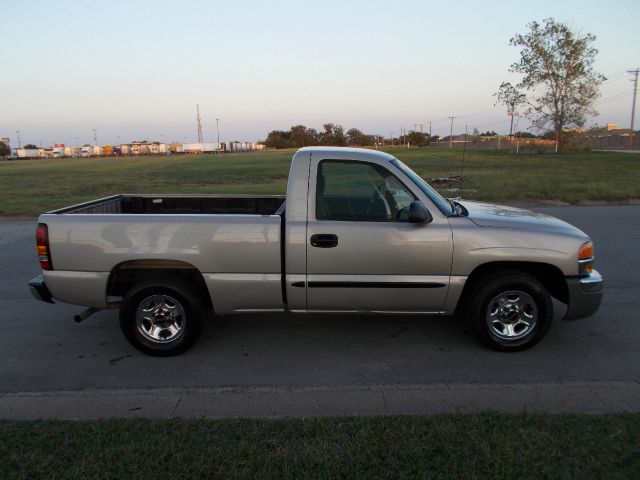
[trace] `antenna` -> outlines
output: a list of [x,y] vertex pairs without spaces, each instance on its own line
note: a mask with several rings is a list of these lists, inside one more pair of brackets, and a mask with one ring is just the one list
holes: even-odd
[[197,129],[198,139],[198,143],[202,143],[203,141],[202,127],[200,114],[199,109],[199,105],[196,105],[197,109]]
[[463,172],[465,156],[466,151],[467,139],[467,131],[468,133],[467,125],[465,125],[465,131],[462,156],[460,173],[459,180],[459,193],[458,198],[462,199],[461,193],[463,181]]

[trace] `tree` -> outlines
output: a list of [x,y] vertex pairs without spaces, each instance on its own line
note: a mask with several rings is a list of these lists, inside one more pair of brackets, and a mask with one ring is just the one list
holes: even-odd
[[365,139],[366,135],[360,130],[356,128],[350,128],[346,133],[348,144],[352,146],[361,146],[365,144]]
[[429,134],[411,130],[407,135],[407,140],[410,145],[412,145],[421,147],[429,144],[428,135]]
[[345,134],[342,126],[331,123],[327,123],[323,125],[323,131],[319,132],[315,129],[307,127],[303,125],[294,125],[288,131],[278,130],[271,131],[262,143],[267,147],[280,149],[283,148],[300,148],[306,146],[320,145],[345,146],[348,144],[354,146],[373,146],[377,143],[382,143],[382,138],[374,135],[367,134],[356,128],[352,128]]
[[501,104],[507,107],[507,113],[510,118],[510,131],[509,136],[511,141],[513,134],[514,117],[518,115],[519,108],[526,103],[526,95],[522,93],[514,86],[508,82],[503,82],[500,86],[498,91],[493,95],[497,97],[496,104]]
[[268,147],[280,149],[281,148],[290,148],[291,141],[290,138],[290,132],[287,132],[279,130],[274,130],[268,134],[267,138],[264,143]]
[[593,107],[594,101],[599,97],[599,86],[606,77],[594,71],[593,64],[598,51],[590,45],[597,39],[593,34],[576,34],[567,25],[557,22],[552,18],[546,18],[541,24],[535,21],[527,25],[529,31],[524,34],[516,34],[510,41],[510,45],[521,48],[519,61],[511,65],[510,72],[523,75],[522,79],[515,87],[518,92],[526,95],[528,107],[526,114],[536,128],[543,129],[549,125],[553,128],[556,145],[556,151],[561,148],[562,134],[563,129],[569,127],[580,127],[584,125],[588,117],[597,114]]
[[[534,139],[532,138],[537,138],[536,135],[530,132],[524,131],[519,131],[514,133],[517,138],[529,138]],[[553,135],[552,134],[551,139],[553,139]]]
[[0,157],[5,157],[10,155],[11,154],[11,150],[9,146],[3,142],[0,141]]
[[32,144],[27,144],[22,148],[27,149],[37,149],[38,147],[36,145]]
[[308,128],[303,125],[297,125],[291,127],[290,131],[291,147],[299,148],[301,147],[308,146],[317,145],[318,141],[317,140],[318,135],[316,129]]
[[335,125],[332,123],[327,123],[323,125],[324,131],[319,134],[320,143],[323,145],[338,146],[347,146],[347,140],[345,136],[343,127],[339,125]]

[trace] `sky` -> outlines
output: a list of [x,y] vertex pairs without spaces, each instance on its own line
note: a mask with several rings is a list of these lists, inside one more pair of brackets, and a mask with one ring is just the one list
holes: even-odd
[[216,118],[220,119],[220,141],[264,139],[269,131],[301,124],[320,129],[327,121],[388,137],[416,124],[432,125],[433,134],[448,135],[450,126],[448,116],[455,116],[454,132],[477,129],[507,132],[510,125],[503,108],[494,106],[494,93],[502,81],[518,81],[507,69],[520,55],[508,42],[515,33],[525,33],[527,22],[552,17],[579,32],[596,34],[596,69],[611,79],[602,85],[602,97],[595,106],[601,114],[587,124],[615,122],[629,127],[633,87],[625,70],[640,67],[640,1],[541,0],[534,2],[492,1],[308,1],[118,1],[64,1],[0,0],[3,71],[0,75],[0,137],[10,137],[12,146],[18,146],[15,131],[19,129],[22,144],[93,143],[93,129],[97,130],[98,144],[110,144],[143,139],[186,142],[197,141],[196,104],[200,105],[205,141],[216,141]]

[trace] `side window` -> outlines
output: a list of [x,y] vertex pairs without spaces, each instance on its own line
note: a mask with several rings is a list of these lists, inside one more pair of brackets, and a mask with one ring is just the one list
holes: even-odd
[[361,221],[407,221],[410,202],[415,201],[415,196],[394,176],[384,168],[373,164],[361,162],[337,161],[326,160],[319,163],[316,190],[316,218],[328,220]]

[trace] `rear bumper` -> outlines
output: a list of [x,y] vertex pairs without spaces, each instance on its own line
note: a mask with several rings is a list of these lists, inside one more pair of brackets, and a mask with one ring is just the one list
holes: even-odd
[[32,295],[37,299],[44,302],[49,303],[54,303],[53,299],[44,281],[43,275],[39,275],[33,278],[28,284]]
[[566,279],[567,283],[569,297],[568,300],[568,309],[563,319],[567,320],[582,318],[590,316],[596,313],[601,303],[604,292],[604,281],[602,276],[595,269],[588,277],[570,277]]

